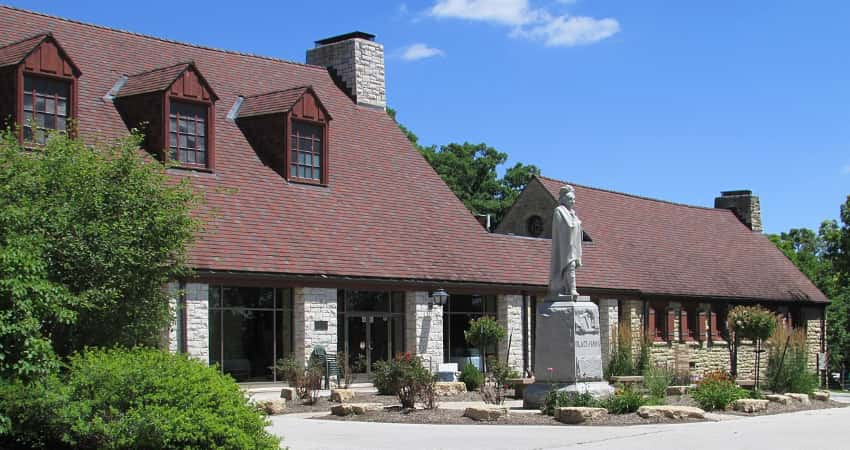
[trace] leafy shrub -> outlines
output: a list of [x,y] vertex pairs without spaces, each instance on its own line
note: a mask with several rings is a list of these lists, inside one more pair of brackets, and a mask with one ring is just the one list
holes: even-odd
[[484,384],[480,387],[479,392],[484,402],[488,404],[494,404],[501,405],[504,401],[505,396],[508,385],[508,380],[521,376],[509,365],[491,357],[488,362],[488,371],[485,378]]
[[381,360],[373,363],[372,380],[374,386],[377,390],[379,395],[397,395],[399,387],[398,380],[394,371],[395,367],[392,360]]
[[424,402],[427,407],[436,407],[436,395],[434,388],[437,379],[423,364],[421,358],[413,356],[409,353],[398,353],[392,360],[376,362],[373,374],[373,382],[380,392],[397,395],[404,408],[413,408],[417,399]]
[[651,398],[657,403],[665,403],[667,388],[670,386],[673,379],[673,372],[665,368],[655,366],[648,369],[643,373],[643,385],[648,391]]
[[318,360],[311,357],[306,368],[293,354],[286,358],[280,359],[275,366],[275,369],[281,377],[286,380],[290,387],[294,388],[297,397],[309,404],[315,404],[318,400],[321,388],[321,384],[324,372]]
[[25,385],[21,382],[8,382],[0,386],[0,413],[9,417],[5,427],[0,427],[0,448],[21,447],[58,449],[79,448],[262,448],[267,449],[278,448],[279,441],[264,430],[267,422],[259,411],[250,405],[232,378],[211,367],[182,355],[174,355],[156,350],[140,349],[91,350],[70,357],[68,369],[62,376],[52,375]]
[[600,402],[600,406],[606,408],[610,414],[624,414],[636,412],[642,406],[648,404],[647,398],[640,392],[629,385],[617,389],[615,394],[604,399]]
[[0,311],[0,377],[30,379],[49,374],[59,368],[59,358],[90,345],[159,345],[171,317],[165,283],[186,275],[185,250],[199,224],[190,212],[197,202],[187,182],[171,183],[163,165],[146,162],[138,150],[139,135],[108,146],[90,146],[82,141],[54,134],[37,152],[24,150],[13,133],[0,130],[0,230],[0,304],[5,305]]
[[702,409],[706,410],[725,409],[735,401],[741,399],[748,398],[749,395],[747,391],[737,386],[733,380],[724,372],[713,372],[706,375],[691,392],[692,397]]
[[552,416],[556,408],[561,407],[598,407],[601,403],[593,397],[589,392],[558,391],[553,389],[547,392],[542,410],[543,413]]
[[468,392],[475,392],[484,382],[485,375],[471,362],[468,362],[463,366],[459,380],[465,384]]
[[791,331],[784,327],[778,327],[769,340],[768,350],[767,383],[769,389],[778,393],[792,392],[797,393],[812,393],[819,385],[817,375],[809,371],[808,362],[808,355],[807,338],[804,330],[795,330]]

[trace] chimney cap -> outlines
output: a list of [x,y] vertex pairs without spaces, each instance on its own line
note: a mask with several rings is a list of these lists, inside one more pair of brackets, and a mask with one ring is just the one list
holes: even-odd
[[360,31],[355,31],[353,32],[347,33],[323,39],[315,41],[315,45],[319,46],[331,44],[347,40],[357,38],[374,41],[375,35],[367,33]]
[[724,197],[739,196],[747,196],[752,195],[752,191],[750,190],[733,190],[731,191],[721,191],[721,195]]

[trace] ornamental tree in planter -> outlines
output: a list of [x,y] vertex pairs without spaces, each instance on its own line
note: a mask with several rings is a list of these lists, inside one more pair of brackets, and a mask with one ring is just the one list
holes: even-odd
[[507,336],[507,332],[493,317],[485,316],[478,319],[474,319],[470,320],[468,329],[464,333],[465,340],[470,345],[481,349],[486,372],[487,352],[487,348],[498,344],[498,343]]
[[727,319],[728,328],[733,334],[737,358],[737,349],[741,339],[748,339],[753,341],[755,346],[755,389],[759,390],[759,381],[761,345],[762,341],[769,338],[773,333],[777,326],[777,319],[775,314],[759,306],[736,306],[729,311]]

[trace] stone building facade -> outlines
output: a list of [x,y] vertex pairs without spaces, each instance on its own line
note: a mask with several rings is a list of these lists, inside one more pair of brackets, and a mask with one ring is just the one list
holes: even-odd
[[[194,275],[167,285],[176,318],[167,333],[169,348],[214,365],[240,381],[275,380],[274,363],[287,356],[306,361],[319,346],[329,353],[344,352],[359,371],[368,372],[374,363],[405,351],[421,356],[432,369],[444,362],[481,365],[485,349],[528,376],[534,371],[535,310],[547,293],[551,222],[559,181],[538,177],[530,183],[494,234],[484,230],[387,114],[383,47],[366,33],[358,32],[317,41],[306,57],[306,64],[170,41],[0,6],[0,119],[12,126],[24,125],[24,97],[36,94],[26,86],[46,82],[67,107],[53,112],[75,123],[77,136],[91,146],[118,140],[143,123],[147,136],[140,154],[151,162],[168,162],[167,175],[175,181],[185,181],[205,197],[195,213],[207,221],[187,256]],[[585,266],[577,273],[579,290],[599,304],[604,354],[609,355],[616,335],[627,327],[636,338],[649,331],[664,339],[652,348],[657,362],[686,364],[699,372],[728,364],[728,352],[717,337],[681,343],[684,327],[677,309],[700,312],[701,330],[723,320],[721,306],[743,301],[785,308],[795,323],[804,324],[812,349],[823,346],[823,295],[759,233],[758,198],[743,192],[725,192],[717,208],[699,208],[578,186],[578,210],[585,226]],[[495,349],[471,348],[462,337],[471,319],[492,315],[510,336]],[[448,302],[438,302],[434,292],[449,292]],[[748,363],[740,358],[738,371],[746,373]]]

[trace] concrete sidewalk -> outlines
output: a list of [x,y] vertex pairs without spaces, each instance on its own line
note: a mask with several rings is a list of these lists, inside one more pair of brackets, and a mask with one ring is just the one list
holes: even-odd
[[793,450],[842,449],[850,448],[850,435],[845,428],[850,421],[850,408],[842,408],[747,418],[720,422],[629,426],[625,427],[470,425],[419,425],[349,422],[307,419],[310,414],[273,416],[270,431],[284,438],[283,444],[294,450],[317,449],[466,449],[479,448],[491,450],[502,449],[635,449],[658,450],[726,450],[747,449]]

